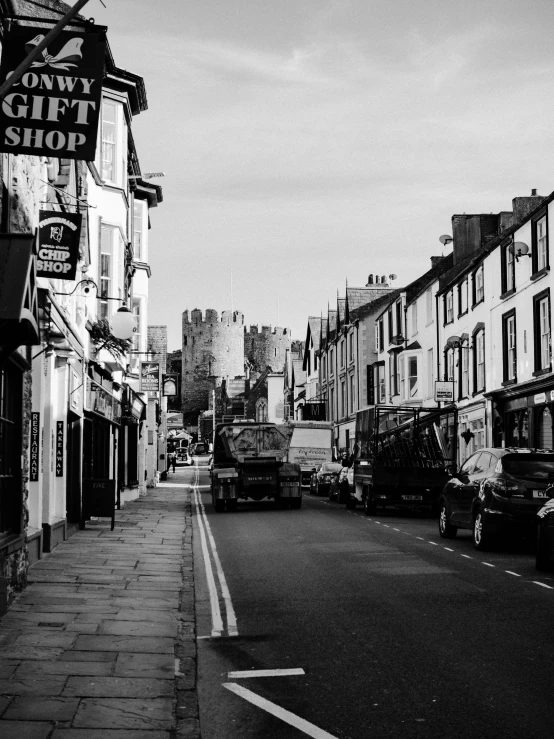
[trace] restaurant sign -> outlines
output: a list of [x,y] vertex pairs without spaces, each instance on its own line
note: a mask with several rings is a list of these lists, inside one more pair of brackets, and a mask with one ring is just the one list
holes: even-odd
[[82,215],[75,213],[57,212],[48,210],[39,210],[39,251],[37,263],[37,277],[49,277],[64,280],[75,280],[76,271],[79,254],[79,247]]
[[[105,34],[96,32],[79,32],[63,31],[31,64],[20,80],[14,84],[2,100],[0,108],[0,151],[15,154],[26,154],[93,161],[95,156],[104,69]],[[43,27],[12,25],[2,38],[2,56],[0,64],[0,82],[4,82],[51,30]]]

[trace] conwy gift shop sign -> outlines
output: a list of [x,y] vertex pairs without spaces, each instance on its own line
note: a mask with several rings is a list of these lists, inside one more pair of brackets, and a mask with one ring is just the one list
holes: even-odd
[[[52,47],[44,50],[41,57],[34,61],[19,82],[15,83],[0,104],[0,151],[17,154],[26,154],[93,161],[95,156],[98,123],[101,101],[105,48],[105,36],[99,33],[82,33],[65,31],[59,34]],[[0,82],[4,81],[45,37],[50,29],[33,26],[13,26],[4,36],[0,69]]]

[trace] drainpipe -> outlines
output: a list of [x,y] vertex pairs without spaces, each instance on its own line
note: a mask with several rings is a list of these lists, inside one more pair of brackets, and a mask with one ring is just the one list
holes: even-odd
[[[435,296],[436,306],[436,320],[437,324],[436,331],[436,354],[437,376],[438,380],[440,376],[440,363],[439,342],[440,338],[439,325],[439,297],[438,292]],[[440,401],[436,401],[437,402],[437,406],[439,409],[441,405]]]

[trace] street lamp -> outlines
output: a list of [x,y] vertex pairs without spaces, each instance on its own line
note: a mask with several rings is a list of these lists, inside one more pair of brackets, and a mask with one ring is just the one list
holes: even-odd
[[136,321],[135,317],[129,309],[123,304],[113,316],[110,323],[113,336],[118,339],[127,340],[131,339],[136,328]]

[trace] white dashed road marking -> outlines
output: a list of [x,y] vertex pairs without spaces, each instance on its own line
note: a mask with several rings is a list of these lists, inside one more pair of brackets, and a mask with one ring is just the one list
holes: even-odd
[[544,588],[550,589],[554,589],[552,586],[546,584],[539,581],[531,581],[532,583],[540,586]]
[[521,577],[521,575],[512,571],[505,571],[506,573],[517,577]]

